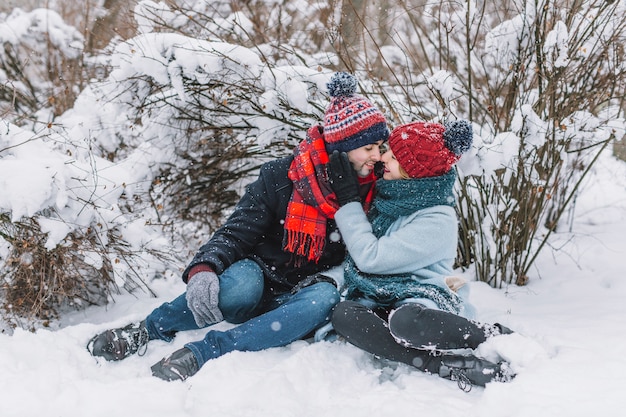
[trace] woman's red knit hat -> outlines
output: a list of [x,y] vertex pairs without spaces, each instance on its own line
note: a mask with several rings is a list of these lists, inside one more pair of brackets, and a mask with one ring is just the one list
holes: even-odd
[[437,123],[423,122],[413,122],[396,127],[391,133],[389,139],[389,145],[395,157],[401,166],[411,178],[419,178],[439,176],[447,173],[460,158],[462,154],[471,148],[473,136],[471,124],[465,120],[458,120],[442,125]]

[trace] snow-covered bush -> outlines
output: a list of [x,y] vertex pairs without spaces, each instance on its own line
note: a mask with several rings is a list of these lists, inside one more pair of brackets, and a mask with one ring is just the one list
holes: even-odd
[[474,151],[462,159],[460,166],[459,210],[461,226],[458,266],[474,268],[477,278],[498,287],[505,283],[524,284],[537,255],[546,245],[552,232],[566,226],[575,206],[575,198],[584,179],[601,151],[621,138],[625,131],[624,117],[626,89],[626,22],[623,18],[626,8],[625,1],[510,0],[494,3],[474,1],[458,2],[439,0],[416,4],[410,1],[398,0],[383,13],[394,23],[386,39],[376,38],[377,29],[369,26],[366,35],[378,42],[378,52],[365,48],[354,60],[366,67],[373,62],[383,63],[387,71],[377,68],[369,71],[390,103],[396,123],[419,119],[442,121],[462,117],[473,121],[475,136]]
[[74,142],[53,132],[47,127],[35,133],[0,120],[0,245],[0,259],[2,307],[13,325],[22,325],[22,319],[51,319],[66,308],[81,308],[91,304],[100,304],[107,301],[113,290],[124,288],[130,290],[140,287],[149,294],[148,280],[166,274],[175,264],[168,241],[162,237],[160,229],[152,226],[142,213],[134,213],[124,208],[124,202],[132,197],[136,190],[131,181],[134,167],[129,164],[115,164],[93,154],[86,140]]
[[59,14],[52,10],[40,8],[29,12],[17,9],[0,21],[0,99],[0,116],[13,122],[23,125],[39,122],[44,124],[52,122],[54,118],[72,106],[76,97],[82,88],[84,79],[82,54],[84,38],[77,29],[65,23]]
[[178,34],[152,32],[140,35],[119,44],[110,58],[111,74],[105,81],[92,83],[79,97],[73,109],[64,115],[55,130],[61,131],[71,126],[67,134],[76,140],[87,137],[92,138],[92,148],[101,156],[115,162],[141,164],[133,183],[142,182],[144,188],[134,196],[135,210],[141,202],[157,208],[155,222],[171,227],[173,232],[181,227],[180,220],[194,222],[194,234],[211,231],[221,223],[225,212],[233,206],[238,197],[238,183],[256,170],[263,160],[290,153],[309,124],[320,119],[324,88],[331,73],[299,66],[275,66],[264,63],[255,50],[219,41],[204,41]]
[[[502,152],[501,164],[495,169],[468,170],[462,184],[460,211],[466,247],[473,248],[464,254],[466,261],[473,262],[479,278],[497,287],[506,282],[525,283],[536,256],[545,246],[551,234],[559,228],[567,227],[567,215],[572,213],[579,188],[600,153],[625,133],[623,100],[626,82],[626,57],[623,52],[626,44],[626,22],[621,18],[626,10],[625,2],[578,2],[572,7],[564,7],[564,2],[545,0],[541,2],[516,2],[521,13],[483,32],[485,37],[484,49],[467,48],[465,56],[472,67],[467,76],[475,78],[467,104],[484,147],[477,152],[484,158],[490,153]],[[472,26],[481,33],[478,17],[470,10]]]

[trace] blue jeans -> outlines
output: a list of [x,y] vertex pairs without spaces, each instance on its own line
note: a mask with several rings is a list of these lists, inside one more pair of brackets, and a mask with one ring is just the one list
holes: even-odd
[[[219,307],[226,321],[241,325],[225,331],[210,330],[202,340],[185,344],[194,354],[200,367],[208,360],[213,359],[232,351],[257,351],[273,347],[283,346],[300,339],[329,321],[332,309],[339,301],[339,294],[336,288],[331,284],[324,282],[307,287],[294,294],[287,293],[264,301],[264,277],[261,268],[253,261],[247,259],[235,263],[220,275]],[[146,319],[146,325],[150,338],[171,341],[178,331],[199,329],[187,305],[184,293],[171,302],[165,303],[153,311]]]

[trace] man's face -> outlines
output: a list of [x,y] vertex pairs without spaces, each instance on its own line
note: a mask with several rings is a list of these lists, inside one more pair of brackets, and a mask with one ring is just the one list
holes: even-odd
[[381,160],[381,147],[383,144],[382,140],[375,143],[366,145],[364,146],[347,152],[349,161],[351,162],[359,177],[366,177],[373,171],[375,163]]

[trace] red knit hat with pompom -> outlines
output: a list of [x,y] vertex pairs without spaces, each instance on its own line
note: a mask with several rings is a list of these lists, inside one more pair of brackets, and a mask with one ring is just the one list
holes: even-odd
[[391,133],[389,139],[389,146],[400,165],[411,178],[421,178],[439,176],[448,172],[459,159],[461,155],[471,147],[473,134],[471,124],[463,119],[443,125],[437,123],[423,122],[413,122],[396,127]]

